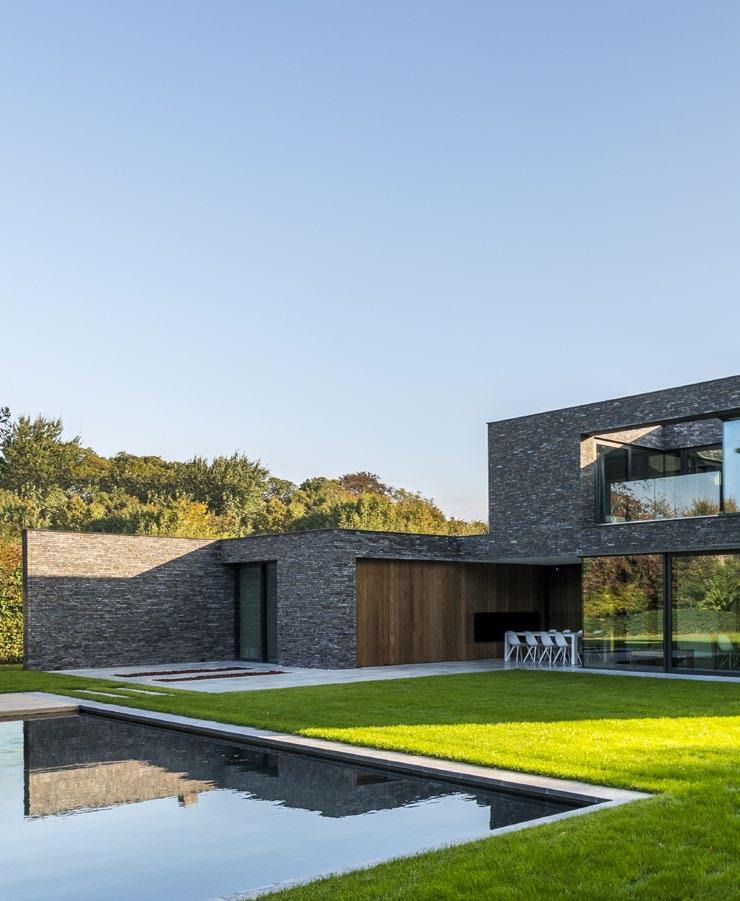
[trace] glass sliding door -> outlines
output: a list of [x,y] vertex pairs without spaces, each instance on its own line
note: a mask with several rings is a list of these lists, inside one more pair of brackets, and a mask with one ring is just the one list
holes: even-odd
[[237,654],[240,659],[264,662],[275,662],[277,658],[277,593],[276,562],[241,564],[238,574],[237,628]]
[[730,672],[740,670],[740,553],[721,554],[671,555],[671,570],[672,665],[675,670],[714,670]]
[[583,665],[611,669],[663,669],[665,661],[664,650],[663,555],[636,555],[587,558],[583,559]]

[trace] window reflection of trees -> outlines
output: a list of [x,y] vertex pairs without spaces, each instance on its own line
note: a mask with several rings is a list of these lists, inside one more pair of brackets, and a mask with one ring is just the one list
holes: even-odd
[[639,653],[650,654],[654,659],[645,656],[641,663],[652,666],[662,654],[663,618],[663,567],[661,554],[592,558],[583,561],[583,601],[584,645],[590,662],[617,663],[630,664],[638,662]]

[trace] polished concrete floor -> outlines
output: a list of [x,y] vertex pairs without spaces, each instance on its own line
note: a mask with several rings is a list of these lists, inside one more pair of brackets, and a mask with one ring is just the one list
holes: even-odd
[[[330,670],[289,667],[240,661],[219,661],[65,670],[69,674],[109,679],[162,688],[176,688],[213,693],[338,684],[479,672],[499,671],[516,668],[500,659],[445,662]],[[643,672],[607,671],[587,668],[555,667],[552,671],[663,679],[686,679],[737,682],[737,677],[716,675],[700,676]]]

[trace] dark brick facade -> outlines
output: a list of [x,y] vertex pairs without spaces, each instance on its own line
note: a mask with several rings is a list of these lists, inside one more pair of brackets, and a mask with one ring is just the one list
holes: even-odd
[[283,665],[345,669],[355,665],[355,559],[362,556],[387,556],[406,559],[456,559],[460,553],[457,539],[435,536],[328,530],[218,541],[29,530],[24,541],[25,578],[26,666],[45,669],[131,665],[229,659],[235,657],[235,564],[249,562],[278,561],[278,662]]
[[[740,547],[740,516],[730,515],[619,524],[596,524],[595,436],[615,430],[639,429],[642,434],[637,443],[665,446],[680,438],[688,444],[719,436],[716,425],[704,423],[675,423],[679,420],[704,420],[740,412],[740,375],[729,378],[512,419],[489,424],[489,506],[490,534],[482,539],[470,539],[469,548],[493,558],[515,559],[560,557],[564,559],[598,554],[727,549]],[[657,442],[654,434],[660,431],[645,426],[667,426]]]
[[25,587],[25,662],[30,668],[55,668],[157,663],[232,658],[234,653],[234,574],[221,564],[219,542],[189,539],[41,531],[28,531],[24,537]]

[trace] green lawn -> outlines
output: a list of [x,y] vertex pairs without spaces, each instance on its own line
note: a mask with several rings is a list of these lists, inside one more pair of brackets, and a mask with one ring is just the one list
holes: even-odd
[[269,691],[214,694],[163,689],[159,698],[129,695],[120,684],[0,668],[0,691],[42,689],[74,695],[87,686],[117,691],[123,704],[461,760],[651,791],[656,797],[619,808],[387,864],[269,896],[282,899],[373,899],[544,898],[737,899],[740,876],[737,861],[740,844],[738,789],[740,738],[740,685],[524,671],[475,674]]

